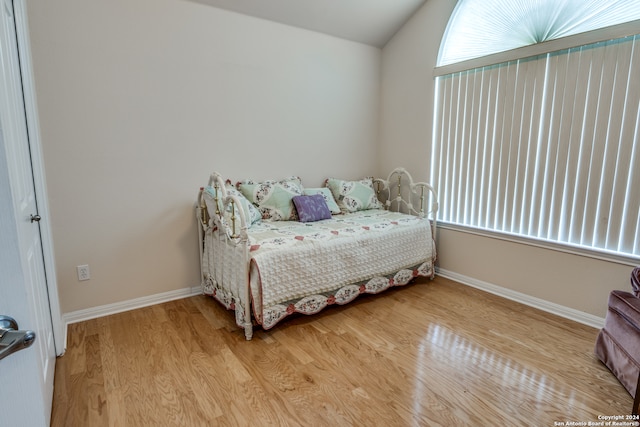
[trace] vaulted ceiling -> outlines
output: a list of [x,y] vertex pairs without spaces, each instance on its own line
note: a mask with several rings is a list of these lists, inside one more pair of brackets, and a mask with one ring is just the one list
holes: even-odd
[[281,23],[327,34],[341,38],[378,47],[382,47],[426,0],[191,0],[196,2],[231,11]]

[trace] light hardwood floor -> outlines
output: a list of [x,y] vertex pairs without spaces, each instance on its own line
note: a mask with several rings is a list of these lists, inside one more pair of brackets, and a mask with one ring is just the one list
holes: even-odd
[[597,330],[438,277],[433,281],[425,280],[375,296],[365,296],[344,307],[333,306],[316,315],[295,317],[266,332],[257,328],[252,341],[245,341],[242,331],[235,326],[233,315],[208,297],[198,296],[70,325],[66,355],[57,359],[52,426],[212,426],[216,425],[389,426],[553,426],[563,422],[597,422],[600,415],[628,415],[633,401],[616,379],[592,354]]

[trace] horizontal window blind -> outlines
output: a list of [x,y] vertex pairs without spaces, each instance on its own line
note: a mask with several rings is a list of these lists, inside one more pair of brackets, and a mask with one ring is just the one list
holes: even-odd
[[640,150],[638,146],[640,115],[640,38],[635,36],[585,46],[438,77],[436,81],[434,140],[432,147],[432,182],[437,183],[441,199],[439,221],[632,256],[640,256]]

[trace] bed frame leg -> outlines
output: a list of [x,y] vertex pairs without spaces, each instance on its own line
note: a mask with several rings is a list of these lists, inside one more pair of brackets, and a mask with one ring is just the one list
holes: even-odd
[[253,335],[253,326],[251,312],[250,300],[248,286],[247,289],[247,294],[245,297],[245,301],[249,301],[244,308],[244,319],[243,324],[245,335],[247,341],[251,340]]
[[251,340],[253,335],[253,327],[251,322],[249,322],[244,325],[244,327],[245,337],[247,341]]

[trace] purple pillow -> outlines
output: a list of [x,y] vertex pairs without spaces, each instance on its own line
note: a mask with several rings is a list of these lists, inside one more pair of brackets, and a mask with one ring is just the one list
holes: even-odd
[[312,222],[325,219],[330,219],[332,215],[322,194],[315,194],[313,195],[302,195],[294,196],[292,199],[297,211],[300,222]]

